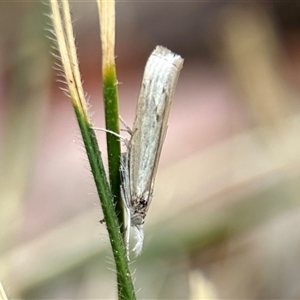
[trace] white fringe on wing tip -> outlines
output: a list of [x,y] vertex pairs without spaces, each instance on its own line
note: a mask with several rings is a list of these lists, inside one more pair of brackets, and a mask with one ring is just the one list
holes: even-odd
[[136,256],[140,255],[142,251],[144,238],[144,234],[142,226],[136,227],[138,226],[134,226],[134,237],[136,241],[136,244],[133,250],[135,252]]

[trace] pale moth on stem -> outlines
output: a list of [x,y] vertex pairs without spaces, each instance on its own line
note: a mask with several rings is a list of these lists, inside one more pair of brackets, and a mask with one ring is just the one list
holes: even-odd
[[161,46],[157,46],[148,59],[145,69],[140,93],[137,106],[135,119],[130,139],[127,143],[127,152],[122,154],[121,161],[121,194],[126,213],[126,231],[125,240],[127,251],[129,257],[129,247],[130,229],[133,228],[134,235],[136,242],[133,251],[138,255],[141,253],[144,239],[143,227],[145,220],[153,195],[154,183],[160,156],[167,129],[167,124],[171,105],[180,72],[184,61],[180,56]]

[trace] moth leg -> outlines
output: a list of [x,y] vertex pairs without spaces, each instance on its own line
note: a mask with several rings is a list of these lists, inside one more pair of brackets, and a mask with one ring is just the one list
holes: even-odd
[[121,116],[120,114],[119,117],[119,118],[121,122],[125,128],[125,130],[123,131],[125,131],[132,136],[132,132],[131,128],[127,124]]
[[117,137],[123,142],[127,149],[129,149],[129,140],[121,135],[117,133],[110,130],[104,129],[106,128],[93,127],[94,130],[98,130],[106,132],[111,134]]
[[121,135],[115,132],[104,128],[94,127],[93,128],[94,130],[98,130],[103,131],[107,133],[109,133],[119,138],[121,139],[119,140],[123,140],[127,139],[125,138]]

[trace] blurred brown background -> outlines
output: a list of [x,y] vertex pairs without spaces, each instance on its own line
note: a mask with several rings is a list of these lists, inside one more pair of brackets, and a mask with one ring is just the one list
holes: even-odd
[[[231,2],[175,2],[121,1],[116,4],[117,31],[116,38],[116,60],[119,85],[120,112],[128,124],[132,124],[144,66],[149,55],[156,45],[163,45],[184,57],[185,61],[175,96],[155,187],[155,194],[145,225],[146,236],[143,254],[132,263],[138,297],[142,299],[300,299],[300,199],[300,30],[300,3],[291,1],[259,3]],[[0,279],[10,299],[115,299],[115,273],[110,248],[104,226],[99,224],[102,214],[70,101],[59,88],[64,85],[56,82],[57,75],[53,70],[55,61],[50,54],[54,43],[47,38],[50,20],[45,16],[50,9],[40,2],[1,2],[0,7],[0,232]],[[104,127],[101,87],[101,54],[97,9],[95,1],[73,1],[72,9],[84,87],[89,95],[95,126]],[[99,132],[99,142],[106,162],[105,134]]]

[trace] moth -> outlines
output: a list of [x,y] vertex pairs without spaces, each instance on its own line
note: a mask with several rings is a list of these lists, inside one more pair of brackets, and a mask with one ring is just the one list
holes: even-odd
[[136,244],[133,249],[137,256],[141,253],[144,239],[143,227],[147,213],[153,197],[154,184],[163,144],[166,135],[168,119],[173,98],[179,75],[183,65],[183,59],[166,48],[161,46],[157,46],[148,59],[143,76],[142,84],[137,106],[135,119],[131,133],[131,137],[127,145],[127,152],[122,154],[121,159],[121,195],[126,214],[125,239],[127,253],[129,253],[129,246],[130,230],[133,229]]

